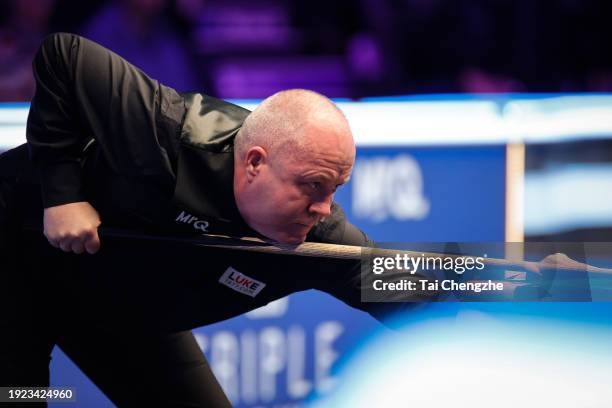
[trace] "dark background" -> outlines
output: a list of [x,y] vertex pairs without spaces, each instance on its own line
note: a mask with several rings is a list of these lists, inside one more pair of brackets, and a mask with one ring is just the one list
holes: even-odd
[[610,51],[612,3],[602,0],[371,0],[304,1],[272,0],[260,1],[174,0],[3,0],[0,6],[0,101],[28,101],[32,95],[33,87],[29,66],[37,46],[47,33],[61,30],[83,34],[117,52],[159,80],[182,91],[196,90],[226,98],[263,98],[280,89],[292,87],[311,88],[332,97],[357,97],[421,93],[558,92],[599,92],[612,90],[612,55]]

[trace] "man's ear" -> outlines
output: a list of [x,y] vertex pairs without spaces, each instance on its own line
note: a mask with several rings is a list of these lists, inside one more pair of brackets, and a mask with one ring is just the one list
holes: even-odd
[[245,156],[245,163],[247,179],[250,182],[258,175],[261,170],[262,166],[267,163],[267,151],[263,147],[259,146],[252,146],[247,152]]

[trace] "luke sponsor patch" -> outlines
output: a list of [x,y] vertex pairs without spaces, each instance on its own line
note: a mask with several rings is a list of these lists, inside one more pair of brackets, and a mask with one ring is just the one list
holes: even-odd
[[249,296],[254,297],[267,285],[262,282],[247,276],[231,267],[228,268],[219,279],[219,283],[220,283],[232,289]]

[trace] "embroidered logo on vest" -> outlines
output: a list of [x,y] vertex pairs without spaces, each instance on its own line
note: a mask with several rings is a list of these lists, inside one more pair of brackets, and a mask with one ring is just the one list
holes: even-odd
[[204,220],[200,220],[199,218],[182,210],[175,220],[177,222],[189,224],[193,226],[196,229],[204,232],[208,232],[209,222]]
[[220,278],[218,282],[236,291],[249,296],[254,297],[259,294],[262,289],[266,286],[266,284],[241,273],[232,267],[229,267]]

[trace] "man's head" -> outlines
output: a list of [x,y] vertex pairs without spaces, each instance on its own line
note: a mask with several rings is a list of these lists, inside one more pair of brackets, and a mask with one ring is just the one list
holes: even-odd
[[279,92],[266,99],[248,116],[235,141],[235,159],[234,192],[239,211],[247,223],[258,232],[278,242],[296,244],[302,242],[311,228],[320,220],[330,214],[333,194],[338,186],[347,182],[353,166],[355,155],[355,148],[348,122],[340,110],[326,97],[311,91],[297,89]]

